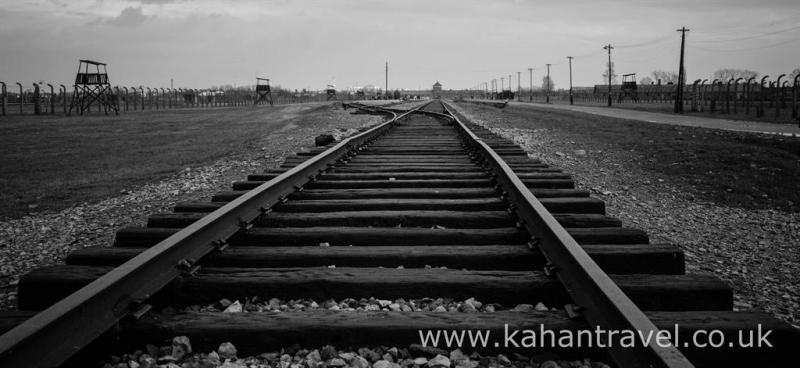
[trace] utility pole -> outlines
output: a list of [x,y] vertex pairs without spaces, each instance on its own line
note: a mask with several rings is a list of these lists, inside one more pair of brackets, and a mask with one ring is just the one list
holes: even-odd
[[521,101],[521,97],[520,95],[521,89],[520,78],[521,72],[517,72],[518,76],[518,86],[517,101]]
[[386,61],[385,68],[385,88],[387,99],[389,95],[388,84],[388,61]]
[[685,33],[690,30],[685,27],[680,28],[676,31],[681,32],[681,47],[680,54],[679,69],[676,98],[675,102],[674,111],[676,113],[683,113],[683,95],[685,74],[684,67],[684,57],[685,37]]
[[550,84],[550,68],[551,64],[546,64],[547,68],[547,85],[546,98],[546,103],[549,103],[549,95],[551,87]]
[[532,74],[533,68],[528,68],[529,72],[529,79],[530,77],[529,85],[530,89],[529,93],[529,102],[532,102],[532,96],[533,92],[532,85]]
[[501,90],[499,91],[503,92],[505,87],[504,80],[505,82],[505,77],[500,77],[501,81]]
[[611,51],[614,47],[610,44],[607,45],[602,48],[608,50],[608,97],[607,106],[612,106],[612,98],[611,94],[612,88],[611,89],[612,72],[611,55]]
[[569,97],[570,105],[573,105],[573,96],[572,75],[572,61],[573,57],[571,56],[567,56],[567,57],[569,61]]

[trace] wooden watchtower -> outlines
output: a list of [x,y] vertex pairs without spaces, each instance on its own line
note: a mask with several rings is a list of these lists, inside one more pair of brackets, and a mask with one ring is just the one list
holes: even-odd
[[263,78],[257,78],[256,91],[256,97],[255,104],[264,103],[269,103],[272,107],[273,101],[271,93],[271,89],[269,83],[269,79]]
[[336,100],[337,98],[335,86],[328,84],[326,88],[326,97],[328,101],[331,100]]
[[119,115],[119,108],[117,98],[112,92],[108,77],[106,64],[100,62],[88,60],[79,60],[79,66],[74,86],[74,91],[68,114],[69,116],[75,108],[82,116],[85,111],[90,111],[91,106],[96,103],[108,114],[109,108]]

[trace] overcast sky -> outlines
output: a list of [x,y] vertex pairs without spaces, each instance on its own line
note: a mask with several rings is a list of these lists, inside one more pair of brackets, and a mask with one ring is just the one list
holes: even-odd
[[467,88],[511,74],[515,90],[518,71],[522,73],[523,87],[529,84],[528,68],[534,68],[534,84],[540,84],[546,63],[551,63],[551,75],[557,88],[568,85],[567,55],[575,56],[573,63],[574,84],[587,86],[600,83],[607,56],[602,48],[608,42],[616,47],[611,54],[618,73],[637,73],[639,79],[654,70],[677,71],[680,39],[677,27],[688,26],[686,65],[689,80],[708,76],[717,68],[746,68],[773,76],[800,67],[800,2],[795,0],[525,1],[428,1],[406,0],[383,1],[147,0],[0,0],[0,81],[30,83],[36,81],[69,84],[74,77],[78,59],[85,58],[108,62],[112,84],[169,87],[171,77],[176,87],[202,88],[222,84],[253,84],[256,75],[271,78],[273,83],[292,88],[322,89],[335,78],[337,87],[384,84],[384,62],[389,60],[389,88],[429,88],[437,79],[447,88]]

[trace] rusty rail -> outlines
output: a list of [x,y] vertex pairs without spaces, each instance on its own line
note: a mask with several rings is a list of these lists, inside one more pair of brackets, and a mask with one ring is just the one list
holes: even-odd
[[355,153],[358,148],[383,134],[398,120],[412,112],[400,114],[390,113],[393,117],[386,122],[347,139],[236,199],[154,246],[14,328],[0,337],[0,367],[51,367],[60,365],[124,317],[148,310],[147,299],[180,275],[196,271],[196,261],[214,250],[225,249],[226,239],[294,191],[300,188],[342,157]]
[[[482,156],[498,182],[509,202],[516,206],[515,212],[524,226],[533,237],[529,245],[539,249],[549,261],[546,271],[559,279],[576,304],[572,309],[587,320],[590,326],[599,326],[607,330],[628,331],[638,331],[644,334],[660,331],[647,317],[622,291],[537,199],[502,158],[487,144],[478,137],[443,103],[445,109],[459,128],[462,135],[477,153]],[[694,367],[676,347],[661,347],[653,340],[646,346],[639,346],[635,348],[621,348],[618,339],[608,351],[619,367]]]

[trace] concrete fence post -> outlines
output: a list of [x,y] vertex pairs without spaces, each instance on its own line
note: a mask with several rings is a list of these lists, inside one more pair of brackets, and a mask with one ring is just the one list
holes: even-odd
[[7,115],[6,109],[7,91],[7,87],[5,82],[0,81],[0,115],[5,116]]
[[759,88],[760,86],[759,94],[760,100],[760,104],[756,111],[756,117],[760,117],[764,115],[765,107],[765,97],[766,91],[765,86],[765,82],[769,76],[765,75],[761,80],[760,83]]
[[[796,77],[795,75],[794,82],[792,88],[793,97],[792,112],[792,117],[794,118],[798,118],[798,79],[800,79],[800,75],[799,73]],[[5,88],[5,85],[3,85],[3,88]]]
[[18,98],[19,106],[19,111],[22,116],[23,113],[23,102],[24,98],[23,93],[23,87],[21,83],[17,82],[16,83],[19,88],[19,94]]
[[67,112],[67,89],[65,85],[61,84],[60,85],[60,91],[62,103],[63,112],[66,116]]
[[701,112],[705,111],[706,99],[706,89],[705,84],[707,81],[707,79],[702,79],[698,88],[699,98],[699,111]]
[[49,100],[50,106],[50,115],[55,114],[54,97],[54,88],[52,84],[48,83],[47,84],[48,88],[49,86],[50,92]]
[[719,79],[715,79],[711,82],[710,87],[711,88],[710,95],[710,113],[715,113],[716,111],[716,107],[717,101],[719,98],[718,93],[719,92],[715,93],[715,88],[719,82]]
[[787,107],[786,98],[786,92],[789,82],[788,80],[784,80],[781,86],[780,95],[780,99],[781,109],[785,109]]
[[756,78],[755,77],[751,77],[746,80],[746,87],[745,110],[745,114],[748,115],[750,114],[750,108],[752,104],[753,100],[753,92],[754,82]]
[[736,79],[735,78],[733,88],[734,86],[733,95],[733,111],[734,115],[738,114],[738,110],[737,103],[740,99],[740,96],[738,92],[738,88],[739,82],[744,79],[740,77]]
[[725,93],[725,112],[726,114],[730,114],[730,90],[731,84],[734,80],[732,77],[727,83],[727,85]]
[[132,94],[133,110],[136,111],[138,107],[138,104],[137,91],[136,87],[131,87]]
[[[117,114],[118,116],[118,111],[120,107],[120,103],[121,97],[119,85],[114,87],[115,91],[115,95],[113,97],[115,103],[117,107],[116,115]],[[109,108],[106,108],[106,112],[108,109]]]
[[124,111],[126,111],[126,113],[129,109],[129,92],[127,87],[123,86],[124,94]]
[[781,93],[781,79],[787,75],[784,74],[780,74],[775,83],[775,92],[774,96],[775,102],[775,117],[777,120],[780,116],[780,112],[781,106],[779,100],[782,94]]

